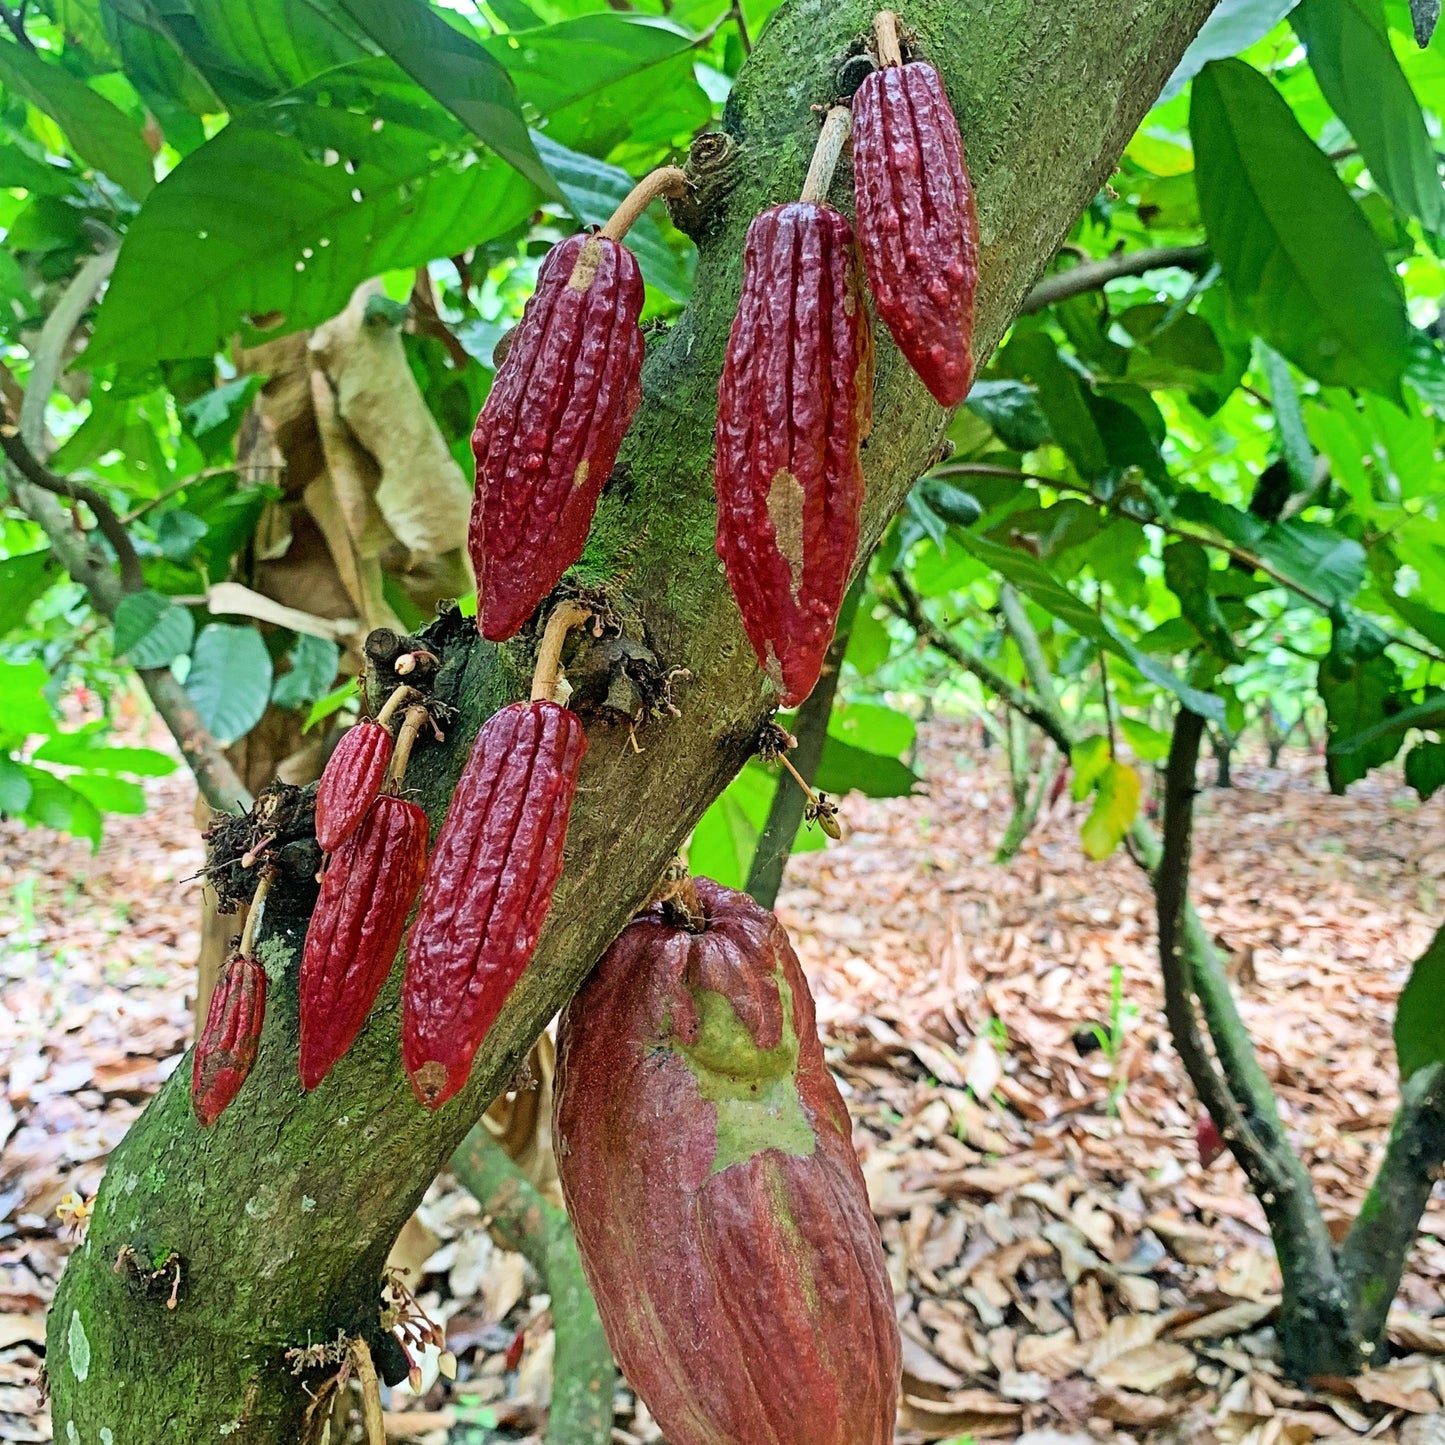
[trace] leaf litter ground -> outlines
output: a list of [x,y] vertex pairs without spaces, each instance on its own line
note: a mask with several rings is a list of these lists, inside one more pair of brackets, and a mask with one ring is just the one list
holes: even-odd
[[[847,800],[848,845],[795,858],[780,906],[818,996],[820,1024],[855,1116],[859,1148],[901,1304],[906,1374],[899,1442],[1027,1437],[1035,1445],[1134,1440],[1262,1445],[1364,1437],[1407,1445],[1445,1445],[1445,1199],[1438,1188],[1405,1278],[1388,1364],[1336,1389],[1298,1390],[1280,1375],[1270,1325],[1281,1286],[1259,1208],[1228,1158],[1202,1169],[1192,1141],[1196,1107],[1162,1025],[1150,897],[1126,855],[1089,865],[1076,843],[1081,811],[1063,797],[1007,868],[990,861],[1008,812],[1007,780],[964,725],[936,722],[923,732],[927,794],[883,803]],[[34,1383],[46,1306],[72,1241],[55,1211],[67,1194],[93,1195],[107,1153],[178,1060],[189,1037],[201,855],[184,779],[147,784],[153,807],[143,818],[114,819],[101,850],[0,824],[0,1059],[0,1440],[50,1439]],[[1245,1016],[1334,1226],[1351,1219],[1382,1149],[1397,1092],[1390,1029],[1398,989],[1438,923],[1445,865],[1442,800],[1420,808],[1389,773],[1336,800],[1323,792],[1318,758],[1293,753],[1282,768],[1242,767],[1237,787],[1201,795],[1194,900],[1228,958]],[[461,1380],[389,1392],[388,1433],[426,1441],[536,1438],[544,1418],[553,1341],[545,1294],[522,1260],[491,1245],[474,1199],[444,1175],[402,1237],[396,1256],[461,1360]],[[644,1410],[619,1392],[616,1441],[660,1439]]]

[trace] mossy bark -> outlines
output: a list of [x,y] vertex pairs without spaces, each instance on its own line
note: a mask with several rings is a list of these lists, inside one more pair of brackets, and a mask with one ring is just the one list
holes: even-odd
[[[870,0],[790,0],[765,28],[728,104],[735,178],[701,228],[694,301],[647,358],[643,405],[601,509],[583,566],[592,581],[620,579],[618,605],[636,611],[663,663],[692,670],[678,718],[648,725],[634,749],[627,730],[595,723],[568,842],[566,872],[537,956],[486,1040],[468,1087],[436,1115],[419,1109],[398,1064],[398,979],[394,976],[355,1048],[311,1096],[297,1085],[296,972],[310,898],[274,894],[261,952],[274,980],[259,1061],[238,1099],[211,1131],[200,1132],[190,1112],[184,1063],[113,1154],[86,1243],[71,1257],[51,1314],[48,1359],[55,1437],[69,1445],[231,1440],[240,1445],[290,1445],[299,1438],[309,1379],[288,1368],[287,1349],[376,1329],[380,1273],[391,1242],[434,1176],[658,877],[691,826],[749,754],[770,701],[714,555],[711,462],[716,380],[740,282],[742,240],[749,218],[765,205],[798,194],[818,125],[813,107],[833,97],[838,63],[869,29]],[[966,138],[979,196],[984,268],[976,346],[990,350],[1073,222],[1102,182],[1214,0],[1083,0],[1072,6],[1037,6],[1026,0],[912,0],[903,19],[944,74]],[[865,451],[864,556],[936,450],[948,419],[881,336],[874,429]],[[447,632],[438,692],[461,711],[445,745],[418,754],[414,780],[434,822],[439,822],[479,720],[523,691],[526,643],[497,651],[460,628]],[[181,1280],[174,1307],[144,1272],[174,1258]],[[846,208],[849,177],[844,165],[832,193]]]

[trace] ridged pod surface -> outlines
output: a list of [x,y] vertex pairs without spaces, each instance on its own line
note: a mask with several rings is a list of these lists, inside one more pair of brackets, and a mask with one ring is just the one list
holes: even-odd
[[625,929],[561,1019],[554,1125],[559,1173],[586,1272],[616,1358],[672,1445],[889,1445],[893,1437],[901,1352],[891,1286],[853,1145],[848,1113],[824,1061],[807,984],[781,924],[747,896],[698,879],[707,929],[691,934],[653,910]]
[[871,421],[872,345],[852,231],[845,217],[828,206],[796,201],[766,210],[752,221],[745,244],[742,298],[731,329],[720,386],[716,437],[717,547],[754,651],[788,707],[803,701],[818,679],[856,555],[864,484],[858,449]]
[[853,98],[853,161],[858,238],[875,307],[901,351],[939,403],[950,407],[964,400],[973,380],[972,338],[978,271],[979,241],[973,189],[965,165],[959,128],[937,69],[923,61],[878,68],[864,79]]
[[598,498],[641,397],[643,283],[636,259],[624,244],[599,235],[576,235],[556,245],[543,262],[536,285],[471,437],[477,476],[468,543],[478,585],[478,626],[486,638],[497,642],[514,635],[583,550]]
[[265,970],[257,961],[237,955],[227,963],[212,995],[205,1024],[197,1038],[193,1058],[191,1094],[195,1115],[203,1128],[211,1127],[239,1092],[256,1059],[265,1012],[267,985]]
[[315,805],[315,832],[318,843],[324,852],[334,852],[356,828],[380,791],[393,750],[393,737],[386,727],[372,720],[362,720],[343,733],[324,770],[318,786]]
[[564,842],[580,765],[588,747],[581,721],[568,709],[547,700],[505,706],[484,723],[460,778],[428,867],[417,916],[409,934],[403,996],[402,1058],[418,1099],[429,1108],[438,1108],[465,1084],[478,1046],[532,956],[562,868]]
[[355,1041],[395,960],[407,917],[419,891],[426,866],[428,821],[420,806],[391,795],[378,796],[360,824],[329,860],[306,936],[300,974],[300,1037],[299,1074],[304,1089],[314,1089]]

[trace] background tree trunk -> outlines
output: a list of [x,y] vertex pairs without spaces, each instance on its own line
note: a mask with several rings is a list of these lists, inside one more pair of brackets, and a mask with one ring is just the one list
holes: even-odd
[[[692,669],[678,719],[649,725],[636,752],[626,730],[593,722],[562,884],[537,957],[489,1035],[467,1089],[435,1115],[419,1109],[397,1063],[399,977],[393,977],[355,1048],[311,1096],[300,1093],[296,1076],[296,970],[312,892],[293,888],[274,892],[259,952],[274,981],[260,1060],[238,1100],[210,1132],[194,1124],[183,1064],[113,1154],[86,1243],[71,1257],[50,1317],[48,1359],[56,1439],[87,1444],[226,1439],[236,1445],[293,1445],[315,1377],[291,1372],[287,1349],[376,1330],[380,1271],[392,1240],[435,1174],[508,1079],[538,1033],[647,893],[691,826],[752,750],[769,698],[715,559],[711,466],[716,380],[740,284],[743,234],[753,213],[798,192],[817,130],[813,107],[836,94],[836,67],[872,18],[867,0],[792,0],[769,23],[736,85],[726,116],[736,182],[699,230],[697,285],[689,309],[647,358],[643,404],[620,462],[629,484],[605,497],[583,564],[592,581],[628,574],[616,600],[665,665]],[[905,19],[946,79],[966,137],[980,201],[984,281],[975,346],[986,356],[1071,225],[1106,176],[1214,0],[1083,0],[1071,7],[914,0]],[[455,617],[438,626],[432,642],[445,656],[436,691],[461,712],[445,743],[417,755],[415,784],[435,824],[441,817],[480,719],[523,691],[527,644],[493,649]],[[873,432],[864,453],[868,487],[862,556],[937,450],[947,419],[888,345],[880,354]],[[181,1281],[175,1309],[143,1273],[173,1260]],[[846,166],[834,194],[847,198]]]

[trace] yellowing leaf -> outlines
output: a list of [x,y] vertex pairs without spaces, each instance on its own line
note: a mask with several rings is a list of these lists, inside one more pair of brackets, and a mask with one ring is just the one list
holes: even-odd
[[1137,816],[1141,792],[1141,783],[1138,773],[1130,766],[1116,761],[1109,763],[1099,775],[1093,807],[1081,830],[1081,842],[1087,856],[1096,861],[1104,860],[1113,852]]

